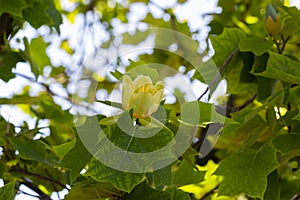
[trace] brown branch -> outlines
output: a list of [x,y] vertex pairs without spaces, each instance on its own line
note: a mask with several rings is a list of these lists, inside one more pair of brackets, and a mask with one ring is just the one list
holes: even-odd
[[230,113],[239,111],[243,109],[254,101],[257,95],[256,94],[254,95],[249,99],[246,101],[241,105],[236,107],[229,107],[228,111],[230,112]]
[[24,180],[20,183],[26,186],[35,192],[39,195],[39,199],[44,200],[51,200],[51,199],[48,195],[41,191],[38,187],[28,180],[24,179],[22,179]]
[[19,168],[12,168],[10,171],[16,172],[27,175],[34,177],[36,177],[40,179],[42,179],[55,184],[61,186],[61,187],[66,189],[69,190],[70,190],[70,189],[66,187],[66,185],[60,182],[49,177],[44,176],[42,175],[27,171],[27,170]]
[[15,72],[15,75],[26,79],[30,81],[38,84],[43,87],[44,87],[48,94],[51,94],[49,95],[54,96],[69,102],[71,105],[81,107],[93,112],[97,113],[97,111],[90,107],[91,106],[80,104],[82,103],[76,102],[70,97],[61,96],[61,95],[55,93],[50,87],[50,85],[38,81],[33,78],[23,74]]
[[228,64],[237,53],[238,51],[238,49],[234,49],[231,53],[226,59],[221,66],[219,70],[219,71],[214,78],[209,84],[206,89],[197,100],[199,101],[209,90],[212,86],[213,85],[215,84],[223,71]]
[[293,196],[290,200],[299,200],[300,198],[300,192],[299,192]]
[[[39,196],[28,193],[24,191],[23,191],[17,187],[15,187],[15,190],[19,191],[17,192],[19,193],[33,197],[37,198],[41,197]],[[25,185],[25,184],[24,183],[24,185]]]
[[281,37],[283,42],[281,50],[281,54],[282,54],[288,41],[290,38],[290,36],[288,36],[285,40],[284,37],[281,33]]

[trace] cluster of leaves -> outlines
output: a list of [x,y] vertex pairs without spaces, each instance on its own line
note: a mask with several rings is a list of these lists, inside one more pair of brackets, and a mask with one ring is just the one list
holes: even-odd
[[[126,118],[130,112],[124,111],[119,120],[128,124],[132,134],[127,134],[106,116],[98,115],[83,118],[80,126],[74,128],[73,117],[68,110],[64,110],[53,100],[58,97],[76,106],[83,106],[71,101],[71,92],[65,97],[54,91],[51,84],[60,84],[65,90],[70,83],[66,67],[53,67],[46,51],[48,45],[41,36],[30,41],[26,38],[19,42],[24,44],[24,49],[13,49],[10,44],[11,39],[22,27],[23,23],[27,22],[36,29],[43,25],[54,27],[58,35],[63,15],[73,23],[80,14],[87,16],[91,13],[97,15],[112,39],[102,44],[100,48],[105,50],[116,46],[113,33],[115,19],[124,24],[129,23],[126,16],[130,11],[130,5],[139,4],[160,9],[164,14],[161,18],[155,18],[150,11],[140,23],[180,32],[190,36],[199,32],[191,32],[187,23],[179,22],[173,12],[172,7],[186,2],[178,1],[171,7],[163,7],[151,1],[130,1],[126,3],[119,3],[115,1],[75,1],[73,10],[64,10],[58,1],[46,0],[0,0],[0,79],[4,82],[13,81],[15,74],[45,88],[36,96],[31,96],[28,87],[24,87],[24,91],[11,97],[0,98],[1,105],[17,106],[34,118],[36,123],[33,129],[26,122],[19,126],[0,116],[0,145],[2,149],[0,164],[0,178],[6,183],[0,190],[0,199],[13,199],[17,193],[23,193],[19,186],[24,185],[34,191],[39,199],[50,199],[51,194],[65,189],[70,190],[64,199],[230,199],[242,198],[249,199],[297,199],[300,195],[300,67],[299,35],[300,27],[300,11],[293,7],[289,7],[277,0],[271,1],[245,0],[219,1],[222,12],[214,17],[210,24],[211,30],[209,38],[215,53],[207,63],[215,62],[221,75],[212,73],[206,64],[197,66],[191,81],[196,80],[204,81],[203,72],[208,71],[206,75],[208,87],[205,93],[212,95],[222,77],[226,80],[228,96],[220,97],[220,103],[215,107],[211,104],[199,101],[189,102],[180,107],[179,99],[173,104],[161,104],[167,111],[166,115],[160,117],[160,110],[152,115],[163,126],[157,134],[148,138],[134,137],[139,123],[132,125],[131,119]],[[179,67],[185,66],[185,74],[194,69],[188,58],[190,51],[197,52],[199,46],[186,46],[177,38],[178,50],[173,52],[154,49],[152,53],[145,53],[138,56],[139,62],[130,62],[126,68],[127,73],[133,72],[158,78],[159,74],[149,66],[146,70],[139,70],[139,66],[149,63],[160,63],[171,67],[179,73]],[[152,152],[170,144],[170,148],[154,159],[143,158],[143,169],[150,169],[173,156],[177,144],[187,144],[191,141],[196,141],[189,146],[179,159],[159,170],[135,173],[116,170],[102,163],[96,158],[105,155],[110,163],[128,164],[137,165],[129,155],[114,155],[107,141],[129,152],[143,153]],[[265,30],[265,16],[266,8],[271,2],[283,21],[282,29],[278,34],[272,35]],[[143,31],[137,30],[134,35],[123,33],[123,44],[137,45],[146,39]],[[115,83],[108,75],[100,78],[93,74],[97,82],[97,89],[106,90],[110,93],[114,88]],[[19,62],[26,62],[34,73],[32,77],[13,72]],[[176,136],[183,125],[187,129],[196,127],[196,134],[187,135],[176,140]],[[199,152],[207,143],[215,147],[205,158],[199,158]],[[161,35],[155,38],[155,45],[172,45],[167,39],[170,35]],[[64,40],[61,47],[71,54],[76,53]],[[214,137],[219,132],[211,127],[222,127],[222,133],[216,142]],[[115,78],[120,79],[122,75],[118,70],[111,73]],[[114,69],[125,65],[119,58],[115,64]],[[99,99],[99,102],[119,107],[120,105]],[[43,69],[47,66],[51,68],[51,73],[46,76]],[[42,128],[39,123],[46,119],[49,124]],[[184,94],[178,92],[178,97],[184,98]],[[42,82],[48,78],[53,82]],[[177,53],[182,51],[188,54]]]

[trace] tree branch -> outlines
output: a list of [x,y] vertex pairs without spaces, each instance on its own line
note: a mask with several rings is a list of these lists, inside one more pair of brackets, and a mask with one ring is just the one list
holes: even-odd
[[299,192],[293,196],[290,200],[299,200],[300,198],[300,192]]
[[256,94],[254,95],[249,99],[246,101],[241,105],[236,107],[229,107],[228,111],[231,113],[233,112],[237,112],[241,110],[250,104],[254,101],[257,95]]
[[71,189],[67,188],[65,184],[63,184],[60,182],[49,177],[44,176],[42,175],[27,171],[27,170],[19,168],[12,168],[10,171],[16,172],[27,175],[34,177],[36,177],[40,179],[42,179],[55,184],[61,186],[61,187],[66,189],[69,190]]
[[35,185],[31,182],[25,179],[22,179],[24,180],[20,183],[26,186],[38,194],[40,199],[43,200],[51,200],[51,198],[43,192]]
[[213,85],[215,84],[223,71],[228,64],[237,53],[238,51],[238,49],[234,49],[231,53],[223,63],[220,68],[218,73],[216,75],[214,79],[210,82],[205,91],[201,94],[197,100],[199,101],[209,90],[212,86]]
[[[19,193],[33,197],[38,198],[41,196],[34,195],[23,191],[16,187],[15,188],[18,192]],[[25,184],[24,183],[24,185],[25,185]]]

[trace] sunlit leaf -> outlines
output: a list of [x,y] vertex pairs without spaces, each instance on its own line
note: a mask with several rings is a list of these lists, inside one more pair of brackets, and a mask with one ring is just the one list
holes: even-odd
[[0,15],[2,15],[4,13],[9,13],[13,15],[15,15],[19,17],[22,17],[22,10],[27,7],[27,5],[26,0],[13,0],[15,1],[0,0]]
[[258,150],[248,149],[244,150],[244,151],[230,156],[221,161],[220,165],[214,174],[218,175],[222,175],[224,179],[219,188],[219,195],[228,195],[228,196],[244,194],[254,198],[262,198],[266,190],[267,186],[267,177],[272,171],[278,167],[278,162],[276,156],[276,150],[269,146],[265,145]]
[[7,183],[7,184],[0,188],[0,200],[7,200],[12,199],[14,192],[15,181],[14,181]]
[[88,166],[88,170],[84,175],[89,176],[96,180],[100,182],[108,182],[110,183],[120,190],[128,192],[130,192],[133,188],[144,180],[144,174],[132,173],[125,172],[116,170],[106,166],[106,165],[95,159],[94,158]]

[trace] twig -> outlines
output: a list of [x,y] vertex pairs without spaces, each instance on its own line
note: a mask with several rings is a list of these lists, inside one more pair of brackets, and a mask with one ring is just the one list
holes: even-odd
[[299,192],[293,196],[290,200],[299,200],[300,198],[300,192]]
[[230,107],[229,110],[230,113],[239,111],[241,110],[250,104],[254,101],[257,95],[256,94],[254,95],[249,99],[246,101],[241,105],[236,107]]
[[281,55],[282,54],[288,41],[290,38],[290,36],[288,36],[285,40],[284,37],[281,33],[281,37],[283,42],[282,47],[280,53],[281,51]]
[[47,181],[58,185],[65,189],[69,190],[71,189],[67,188],[65,184],[63,184],[60,182],[56,180],[53,180],[53,179],[42,175],[27,171],[27,170],[19,168],[12,168],[11,171],[20,173],[31,176],[39,178]]
[[21,190],[19,188],[15,187],[16,190],[18,190],[18,193],[23,193],[21,194],[27,195],[33,197],[38,198],[41,196],[34,195]]
[[214,84],[215,84],[218,79],[221,75],[221,74],[225,68],[235,55],[237,54],[238,50],[239,49],[234,49],[231,53],[226,59],[221,66],[219,70],[219,71],[214,78],[209,84],[206,89],[197,100],[199,101],[209,90],[212,86]]
[[84,105],[80,103],[74,101],[74,99],[56,94],[50,87],[51,86],[45,83],[41,82],[40,82],[31,77],[25,75],[20,73],[15,72],[15,75],[19,76],[28,80],[36,83],[45,88],[46,91],[52,96],[54,96],[69,102],[72,106],[78,106],[87,109],[89,111],[91,111],[97,113],[97,111],[87,105]]
[[51,200],[51,199],[48,195],[43,192],[35,185],[29,181],[25,179],[23,179],[24,181],[20,183],[26,186],[35,192],[39,195],[39,199],[44,200]]

